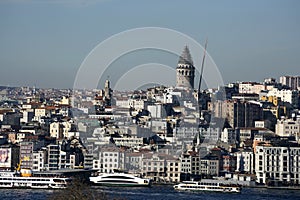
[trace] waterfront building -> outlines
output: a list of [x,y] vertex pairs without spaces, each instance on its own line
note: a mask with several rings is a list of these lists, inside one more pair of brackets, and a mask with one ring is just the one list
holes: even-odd
[[231,173],[235,171],[236,170],[237,160],[236,156],[234,155],[228,154],[224,154],[226,155],[222,155],[222,165],[221,165],[222,167],[221,172],[224,174]]
[[236,167],[236,171],[242,173],[253,174],[254,172],[254,153],[252,149],[250,148],[246,149],[244,149],[235,153],[237,160]]
[[126,152],[125,155],[125,170],[130,172],[137,173],[141,173],[142,166],[143,152]]
[[144,154],[142,161],[142,170],[141,172],[144,177],[149,178],[156,182],[165,182],[167,162],[166,160],[169,155],[164,154],[150,153],[148,154]]
[[113,146],[109,147],[104,147],[99,150],[99,158],[94,160],[93,167],[94,169],[98,169],[100,172],[109,173],[114,172],[114,170],[124,170],[125,166],[124,167],[125,161],[125,153],[123,150]]
[[[23,168],[27,168],[31,169],[33,165],[33,162],[32,157],[33,159],[34,143],[32,142],[26,142],[22,141],[20,144],[20,159],[24,160],[22,162],[22,166]],[[23,159],[25,158],[30,158],[28,159]]]
[[46,170],[47,156],[47,147],[46,149],[45,147],[37,151],[34,151],[32,155],[32,170],[35,171],[44,171]]
[[61,146],[58,144],[49,144],[47,147],[47,162],[46,169],[49,170],[55,170],[67,168],[66,159],[66,152],[65,152],[61,150]]
[[206,155],[208,156],[203,157],[200,162],[201,162],[200,166],[201,168],[201,172],[202,176],[211,177],[215,176],[219,176],[220,161],[218,157],[219,156],[211,155]]
[[91,154],[85,153],[84,156],[84,163],[83,167],[86,169],[92,169],[93,167],[93,161],[94,157],[93,154]]
[[166,160],[166,180],[173,183],[177,183],[180,182],[181,166],[180,161],[179,159],[175,157],[171,157],[169,156]]
[[282,184],[284,185],[293,184],[300,185],[300,147],[294,147],[272,146],[257,146],[255,153],[255,164],[256,182],[261,184],[278,185]]
[[194,177],[201,175],[200,160],[200,156],[197,152],[193,151],[189,151],[187,152],[182,154],[179,158],[181,162],[181,180],[189,180]]

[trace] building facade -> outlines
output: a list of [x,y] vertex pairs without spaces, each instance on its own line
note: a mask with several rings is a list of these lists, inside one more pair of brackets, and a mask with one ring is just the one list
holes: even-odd
[[255,170],[256,174],[257,182],[262,184],[275,185],[280,184],[289,185],[293,184],[300,185],[300,147],[284,147],[262,146],[257,146],[255,154]]
[[300,76],[281,76],[280,79],[280,83],[283,85],[289,86],[292,90],[296,90],[298,89],[299,91],[300,87]]
[[295,121],[291,119],[284,119],[280,120],[277,120],[277,124],[275,126],[276,135],[283,137],[286,137],[295,136],[296,138],[300,136],[300,119],[299,119]]
[[245,149],[238,152],[236,152],[237,163],[236,167],[236,171],[239,172],[250,174],[253,174],[254,172],[254,154],[252,149]]

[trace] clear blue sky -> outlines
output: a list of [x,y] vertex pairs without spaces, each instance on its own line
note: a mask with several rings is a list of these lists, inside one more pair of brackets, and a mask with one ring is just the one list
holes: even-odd
[[282,75],[300,75],[300,0],[253,0],[249,1],[231,0],[222,1],[212,0],[201,1],[153,0],[149,1],[135,0],[86,0],[22,0],[0,0],[0,85],[49,87],[66,88],[72,88],[77,70],[88,53],[98,44],[114,34],[133,28],[150,26],[170,28],[186,34],[203,44],[207,36],[209,40],[208,51],[219,68],[226,83],[238,80],[259,81],[266,77],[273,77],[277,78]]

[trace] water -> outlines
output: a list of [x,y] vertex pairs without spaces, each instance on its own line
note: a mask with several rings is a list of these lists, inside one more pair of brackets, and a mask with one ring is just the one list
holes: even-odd
[[[117,198],[131,200],[182,200],[186,199],[191,200],[228,200],[239,200],[243,199],[260,200],[282,200],[280,199],[290,200],[288,199],[295,200],[300,199],[300,190],[286,190],[255,188],[243,188],[241,194],[216,193],[214,192],[179,192],[173,190],[172,186],[153,186],[150,188],[126,188],[94,187],[92,191],[99,192],[105,192],[110,199]],[[42,190],[36,189],[32,190],[28,189],[0,189],[0,199],[3,200],[19,199],[26,200],[43,200],[48,199],[57,191],[49,190]]]

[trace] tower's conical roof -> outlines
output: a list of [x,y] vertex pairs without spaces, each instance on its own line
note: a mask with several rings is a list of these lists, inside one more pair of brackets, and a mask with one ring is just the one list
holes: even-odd
[[191,56],[188,46],[185,46],[185,47],[180,57],[179,58],[178,64],[186,64],[193,65],[192,57]]

